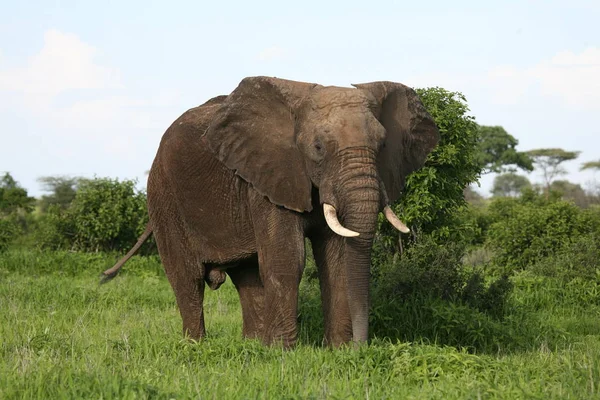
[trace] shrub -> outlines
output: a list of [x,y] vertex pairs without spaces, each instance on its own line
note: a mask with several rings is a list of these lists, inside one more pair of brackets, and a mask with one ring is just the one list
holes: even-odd
[[0,253],[4,252],[20,233],[21,231],[19,225],[10,219],[0,219]]
[[494,221],[488,230],[487,244],[495,254],[493,264],[500,270],[507,272],[530,267],[545,258],[559,253],[582,235],[592,233],[600,223],[599,215],[593,211],[585,212],[572,203],[552,197],[548,198],[530,191],[517,200],[504,198],[494,200],[490,206],[490,212]]
[[581,279],[587,281],[594,281],[600,283],[600,238],[595,234],[589,234],[576,238],[564,246],[554,254],[538,262],[532,266],[532,272],[540,275],[559,278],[564,282],[569,282],[575,279]]
[[[79,180],[77,194],[69,207],[65,209],[57,205],[50,206],[48,212],[40,218],[37,231],[35,235],[37,244],[42,248],[63,249],[67,248],[84,251],[121,251],[129,249],[133,245],[144,230],[148,220],[145,192],[135,190],[135,181],[129,180],[120,181],[104,178],[98,178],[90,180]],[[152,246],[151,242],[145,246],[146,253]]]
[[29,197],[26,189],[20,187],[19,183],[7,172],[0,179],[0,216],[7,216],[12,214],[25,213],[25,214],[30,212],[34,209],[35,198]]
[[74,220],[69,213],[65,211],[58,205],[50,205],[45,213],[39,217],[32,228],[32,233],[31,235],[34,246],[38,248],[55,250],[75,248],[74,244],[76,231]]
[[512,287],[506,276],[488,284],[483,276],[483,272],[465,268],[462,262],[465,252],[465,245],[460,243],[439,244],[432,236],[423,235],[418,241],[399,257],[390,257],[387,263],[381,264],[375,272],[373,283],[373,301],[375,309],[379,309],[382,315],[394,315],[394,310],[390,305],[406,301],[411,298],[418,297],[437,298],[443,300],[457,302],[471,307],[495,317],[501,318]]
[[[463,240],[462,236],[472,237],[474,227],[467,224],[458,224],[456,215],[465,209],[464,189],[479,178],[481,166],[477,159],[478,129],[473,117],[468,115],[469,110],[464,97],[461,93],[447,91],[438,87],[416,90],[423,103],[436,122],[440,132],[440,142],[428,157],[424,166],[407,177],[403,195],[392,207],[402,220],[415,231],[430,234],[439,239],[452,241]],[[398,232],[387,223],[380,223],[375,257],[381,256],[376,251],[386,254],[397,250]]]
[[101,179],[85,180],[80,181],[78,190],[69,211],[70,216],[74,219],[75,233],[75,244],[78,249],[88,251],[106,250],[105,251],[129,249],[143,231],[148,220],[147,214],[145,193],[135,190],[135,181],[131,180],[118,181],[105,178]]

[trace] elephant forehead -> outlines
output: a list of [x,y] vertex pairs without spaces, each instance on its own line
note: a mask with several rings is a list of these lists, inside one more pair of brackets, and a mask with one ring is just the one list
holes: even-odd
[[322,90],[317,98],[312,99],[312,109],[307,116],[307,124],[311,127],[310,131],[316,132],[337,142],[340,148],[349,147],[374,146],[385,137],[385,130],[371,111],[371,100],[357,90],[351,89],[336,88],[335,90]]
[[366,97],[362,91],[350,88],[330,87],[326,87],[317,91],[312,98],[313,102],[313,107],[316,109],[329,109],[339,107],[363,107],[368,108],[370,104],[370,99]]

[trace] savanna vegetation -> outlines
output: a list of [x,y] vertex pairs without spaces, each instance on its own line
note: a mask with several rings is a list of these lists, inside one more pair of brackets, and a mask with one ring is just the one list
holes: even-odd
[[[408,177],[404,196],[393,208],[412,229],[409,235],[400,235],[381,220],[372,258],[371,342],[365,346],[332,350],[322,346],[323,331],[317,274],[309,252],[300,291],[300,344],[290,352],[241,339],[241,313],[235,289],[230,282],[206,295],[207,338],[197,344],[181,339],[181,323],[173,294],[164,275],[154,244],[150,241],[111,283],[99,286],[99,273],[109,267],[134,243],[147,222],[144,192],[136,189],[136,182],[104,178],[44,177],[40,180],[48,194],[35,200],[7,173],[0,184],[0,398],[416,398],[558,398],[600,398],[600,196],[597,187],[585,188],[557,177],[565,175],[563,165],[576,159],[579,152],[558,149],[518,152],[518,141],[501,127],[479,126],[471,115],[463,96],[437,87],[418,91],[440,129],[442,139],[423,168]],[[482,173],[498,173],[491,198],[483,198],[470,188]],[[544,180],[536,184],[518,171],[538,171]],[[600,169],[595,162],[587,162],[581,168]]]

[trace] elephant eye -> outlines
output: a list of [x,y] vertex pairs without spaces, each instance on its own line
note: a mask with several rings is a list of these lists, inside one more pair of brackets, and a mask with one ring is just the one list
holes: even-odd
[[320,138],[316,138],[313,143],[313,146],[317,153],[321,153],[324,148],[323,144]]
[[312,151],[309,151],[309,157],[313,159],[315,162],[319,162],[323,159],[325,151],[325,147],[322,142],[321,140],[317,139],[312,143]]

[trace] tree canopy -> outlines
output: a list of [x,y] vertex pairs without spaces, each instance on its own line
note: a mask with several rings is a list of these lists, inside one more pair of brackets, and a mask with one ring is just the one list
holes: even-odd
[[76,188],[80,178],[74,177],[52,176],[45,176],[37,179],[42,184],[43,190],[50,193],[49,195],[43,195],[39,202],[41,210],[45,212],[52,205],[56,205],[63,209],[68,207],[76,196]]
[[508,172],[514,172],[518,168],[528,172],[533,170],[532,159],[525,153],[516,151],[516,147],[519,143],[517,139],[511,135],[502,126],[486,126],[478,125],[479,139],[477,158],[484,174],[493,172],[497,173]]
[[560,195],[563,199],[572,201],[578,206],[584,208],[595,202],[594,197],[590,195],[582,188],[580,184],[570,182],[567,180],[554,180],[551,185],[550,190]]
[[581,151],[569,151],[559,148],[543,148],[539,149],[535,149],[527,152],[527,155],[533,159],[535,166],[541,170],[546,190],[549,191],[552,181],[558,176],[566,174],[567,172],[562,165],[564,162],[576,159],[579,155]]
[[35,202],[35,198],[29,197],[26,189],[20,187],[17,181],[7,172],[6,172],[0,180],[0,215],[7,215],[18,211],[31,212]]
[[508,173],[506,174],[498,175],[494,180],[492,191],[493,195],[499,197],[515,197],[519,196],[524,189],[531,186],[530,181],[524,176],[513,173]]
[[593,169],[594,170],[600,170],[600,161],[589,161],[591,162],[587,162],[583,163],[580,169],[581,170]]

